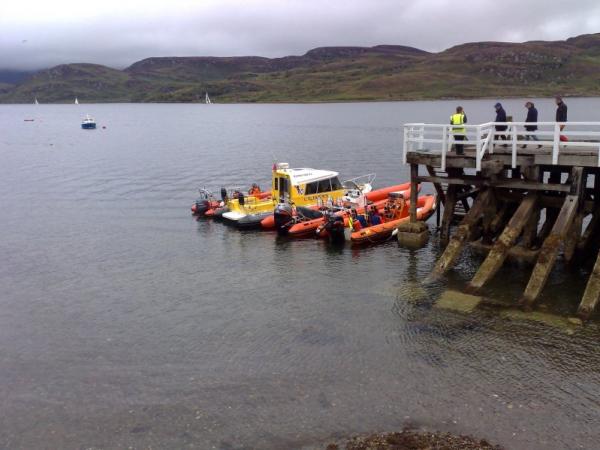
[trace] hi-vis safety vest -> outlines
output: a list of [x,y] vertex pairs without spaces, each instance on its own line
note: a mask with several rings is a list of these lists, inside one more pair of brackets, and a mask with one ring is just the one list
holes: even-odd
[[[453,114],[450,118],[452,126],[453,125],[464,125],[465,114],[461,113],[455,113],[457,114]],[[466,131],[465,127],[463,126],[459,127],[455,126],[453,126],[452,131],[454,133],[465,133]]]

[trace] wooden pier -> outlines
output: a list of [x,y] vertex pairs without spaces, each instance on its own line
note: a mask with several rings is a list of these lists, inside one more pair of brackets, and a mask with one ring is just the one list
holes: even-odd
[[[407,124],[404,128],[404,163],[409,164],[414,193],[418,183],[432,183],[444,208],[439,227],[441,241],[445,249],[432,271],[429,279],[437,279],[452,269],[465,247],[469,245],[486,252],[487,256],[465,289],[468,293],[477,293],[492,279],[507,259],[533,263],[533,269],[519,302],[524,309],[533,309],[558,259],[563,257],[568,265],[577,266],[595,258],[595,266],[586,283],[585,292],[578,309],[578,316],[587,320],[598,305],[600,295],[600,123],[592,122],[569,123],[563,132],[557,123],[539,123],[539,131],[525,132],[524,123],[509,122],[501,124],[466,125],[464,154],[458,155],[454,148],[453,131],[451,125]],[[506,125],[508,130],[500,132],[495,131],[495,125]],[[524,140],[527,135],[535,135],[540,141]],[[416,211],[411,211],[411,220],[416,220]]]

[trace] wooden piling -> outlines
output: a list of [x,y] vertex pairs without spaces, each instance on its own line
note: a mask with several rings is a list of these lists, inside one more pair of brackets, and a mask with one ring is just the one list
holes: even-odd
[[410,168],[411,170],[411,183],[410,202],[410,206],[409,210],[410,214],[410,223],[417,223],[417,213],[418,191],[418,181],[417,183],[418,175],[418,164],[411,164]]
[[[539,297],[558,258],[562,255],[567,263],[574,268],[592,257],[596,257],[594,269],[588,281],[578,312],[581,317],[588,318],[600,302],[600,202],[600,172],[597,149],[560,147],[558,157],[556,148],[530,146],[514,155],[511,150],[496,146],[479,161],[475,157],[475,146],[466,143],[464,156],[448,153],[444,156],[433,151],[407,151],[406,159],[411,166],[411,183],[432,183],[444,208],[439,229],[441,246],[445,247],[428,280],[437,279],[454,266],[466,245],[486,257],[467,287],[469,291],[478,291],[495,276],[506,260],[534,266],[520,302],[527,309],[531,308]],[[426,175],[418,175],[418,165],[422,165],[428,170]],[[594,188],[587,188],[588,180],[594,177]],[[450,227],[460,221],[457,227]]]
[[[445,203],[445,196],[442,185],[439,183],[433,183],[439,201],[443,204]],[[436,176],[435,169],[431,166],[426,166],[426,169],[430,176]],[[412,177],[412,173],[411,171],[411,175]]]
[[564,245],[564,250],[563,252],[565,261],[569,264],[572,263],[576,251],[577,245],[581,238],[581,234],[585,212],[582,210],[580,210],[575,217],[572,224],[571,228],[567,234]]
[[492,195],[490,190],[485,190],[478,195],[469,211],[462,220],[455,234],[449,242],[443,254],[439,259],[434,268],[429,278],[430,281],[438,278],[451,268],[460,254],[465,244],[470,238],[474,230],[475,225],[479,222],[484,210]]
[[581,195],[583,183],[583,169],[580,167],[574,167],[571,172],[572,182],[570,194],[566,196],[564,202],[557,219],[549,235],[544,241],[539,254],[538,259],[522,298],[520,302],[524,308],[530,309],[541,293],[556,260],[562,242],[570,229],[581,202]]
[[582,319],[587,320],[595,309],[600,299],[600,253],[599,253],[592,272],[589,279],[581,302],[578,309],[578,314]]
[[455,185],[451,185],[447,187],[446,197],[446,201],[444,205],[444,211],[442,217],[442,221],[440,233],[440,238],[442,245],[446,245],[449,241],[450,227],[453,220],[454,214],[454,210],[456,203],[456,191],[457,187]]
[[590,221],[577,246],[579,252],[585,255],[586,253],[590,251],[593,243],[600,232],[600,209],[594,212]]
[[538,197],[537,193],[533,192],[526,195],[515,213],[510,220],[499,238],[498,238],[474,277],[469,284],[469,289],[474,292],[478,290],[495,275],[505,261],[509,250],[514,244],[535,211]]

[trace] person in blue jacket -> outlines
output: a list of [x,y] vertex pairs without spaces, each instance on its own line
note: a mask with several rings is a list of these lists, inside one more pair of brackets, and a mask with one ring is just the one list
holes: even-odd
[[377,208],[373,206],[371,209],[369,216],[369,221],[371,226],[373,226],[381,224],[382,222],[381,216],[379,214]]

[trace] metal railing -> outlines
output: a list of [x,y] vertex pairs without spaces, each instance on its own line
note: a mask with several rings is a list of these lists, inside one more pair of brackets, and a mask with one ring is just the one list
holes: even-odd
[[[407,153],[413,151],[424,151],[426,144],[428,152],[441,154],[441,170],[445,172],[447,155],[455,144],[475,146],[476,171],[481,171],[482,161],[486,154],[493,154],[495,149],[500,147],[511,149],[511,166],[516,169],[520,146],[551,148],[552,152],[552,164],[557,165],[561,150],[584,151],[588,149],[598,151],[598,167],[600,167],[600,122],[570,122],[566,123],[548,122],[538,122],[534,124],[523,122],[505,122],[501,123],[491,122],[485,124],[473,125],[466,124],[461,126],[465,131],[461,133],[454,132],[454,125],[442,124],[408,123],[404,125],[403,147],[403,162],[407,163]],[[534,131],[526,131],[525,126],[537,125],[538,129]],[[465,141],[458,141],[453,138],[458,135],[465,136]],[[506,127],[506,130],[498,131],[496,127]],[[566,129],[560,130],[564,124]]]

